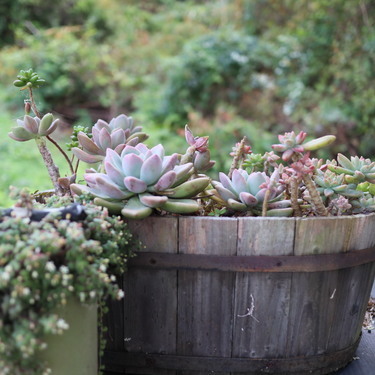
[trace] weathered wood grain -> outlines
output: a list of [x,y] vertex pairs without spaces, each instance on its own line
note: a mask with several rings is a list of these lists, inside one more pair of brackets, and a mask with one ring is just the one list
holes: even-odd
[[[232,355],[236,357],[277,358],[284,356],[287,342],[285,322],[289,312],[290,273],[277,273],[273,274],[261,273],[237,273],[234,296],[235,300],[233,342]],[[289,255],[293,253],[295,219],[283,220],[275,218],[239,218],[237,255]]]
[[[108,299],[106,303],[108,307],[108,313],[103,316],[103,326],[107,327],[107,331],[104,336],[106,340],[106,350],[120,351],[124,350],[124,321],[122,317],[124,316],[124,306],[123,301]],[[119,284],[122,289],[124,288],[124,281],[122,275],[118,280]]]
[[[124,341],[125,351],[132,352],[146,352],[168,354],[175,354],[176,350],[177,298],[177,270],[161,270],[155,271],[140,269],[130,269],[125,277],[124,322]],[[178,222],[177,217],[151,217],[140,221],[130,221],[129,226],[134,236],[140,239],[145,248],[140,251],[173,253],[177,253],[178,238],[177,234]],[[127,369],[133,373],[144,373],[145,370]],[[172,375],[176,372],[164,370],[163,375]]]
[[[292,356],[321,354],[325,352],[327,347],[327,335],[335,318],[335,294],[338,288],[338,270],[329,272],[303,273],[293,273],[291,278],[290,301],[290,309],[287,332],[288,339],[287,350],[287,355]],[[296,225],[294,255],[299,256],[315,254],[334,253],[342,252],[347,250],[351,232],[351,224],[341,218],[315,218],[301,219],[297,218]]]
[[[179,287],[178,294],[178,342],[177,347],[179,355],[192,355],[222,357],[230,357],[232,342],[233,302],[234,273],[224,272],[187,271],[181,270],[179,274],[178,283]],[[180,217],[179,222],[179,253],[187,254],[235,255],[237,242],[237,220],[220,218],[189,218]],[[191,373],[183,371],[184,375]],[[200,374],[195,371],[191,374]]]
[[359,336],[370,293],[375,270],[375,263],[352,268],[340,270],[335,306],[335,319],[330,332],[328,346],[328,350],[337,350],[352,344]]
[[[373,283],[375,263],[336,271],[308,273],[259,273],[207,271],[181,269],[177,271],[171,270],[130,269],[125,279],[126,298],[121,306],[124,312],[123,329],[120,322],[112,323],[115,338],[111,344],[114,351],[120,348],[128,352],[144,352],[187,356],[219,358],[291,358],[302,356],[307,358],[347,348],[355,342],[360,332],[363,316]],[[354,217],[293,219],[263,218],[158,217],[129,223],[133,233],[141,238],[146,247],[141,251],[217,255],[290,255],[301,256],[311,254],[336,253],[359,250],[375,245],[375,215]],[[202,375],[210,372],[184,371],[171,371],[149,367],[144,369],[126,368],[122,373],[173,375]],[[116,332],[123,330],[123,344]],[[221,375],[230,375],[224,368]]]
[[294,251],[294,255],[298,256],[312,254],[321,254],[338,253],[348,251],[352,236],[353,222],[350,217],[316,217],[312,218],[296,219],[296,237]]

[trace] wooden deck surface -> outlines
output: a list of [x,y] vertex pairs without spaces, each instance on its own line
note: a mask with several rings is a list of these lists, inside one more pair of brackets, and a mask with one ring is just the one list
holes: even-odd
[[356,359],[352,362],[345,368],[333,374],[337,375],[375,375],[375,330],[370,333],[367,331],[363,331],[362,338],[356,353]]

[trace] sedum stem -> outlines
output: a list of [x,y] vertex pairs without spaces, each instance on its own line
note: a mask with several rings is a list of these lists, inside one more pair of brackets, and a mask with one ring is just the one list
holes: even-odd
[[293,209],[295,216],[301,217],[302,216],[302,212],[300,207],[298,203],[298,191],[299,179],[292,177],[290,179],[290,192],[291,206]]
[[38,109],[37,109],[33,95],[33,92],[31,88],[28,88],[30,100],[31,107],[35,115],[36,116],[41,119],[42,117],[42,116]]
[[303,180],[308,190],[310,195],[311,201],[316,211],[319,216],[328,216],[328,211],[324,205],[324,204],[321,197],[316,188],[315,184],[311,178],[310,175],[303,175]]
[[230,169],[228,175],[229,178],[232,178],[232,175],[234,170],[239,168],[239,164],[241,163],[241,160],[244,156],[244,150],[246,139],[246,137],[243,137],[235,153]]
[[55,191],[57,195],[62,196],[64,195],[64,191],[60,185],[59,184],[58,180],[60,177],[59,169],[58,168],[55,164],[52,158],[51,154],[46,145],[46,141],[41,137],[39,137],[35,139],[35,140],[48,172],[51,180],[53,184]]

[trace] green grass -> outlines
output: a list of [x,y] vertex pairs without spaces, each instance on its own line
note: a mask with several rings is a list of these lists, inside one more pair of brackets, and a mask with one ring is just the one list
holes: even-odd
[[[22,107],[18,113],[9,113],[0,105],[0,158],[1,162],[0,185],[0,207],[9,207],[15,203],[9,198],[9,186],[24,187],[29,188],[31,192],[38,190],[52,189],[53,187],[36,145],[33,140],[25,142],[17,142],[8,137],[8,133],[16,122],[17,117],[23,117],[23,112]],[[60,173],[63,177],[68,171],[65,160],[51,143],[48,143],[56,164],[60,167]],[[64,147],[65,139],[59,144]],[[0,102],[1,104],[1,90],[0,88]]]

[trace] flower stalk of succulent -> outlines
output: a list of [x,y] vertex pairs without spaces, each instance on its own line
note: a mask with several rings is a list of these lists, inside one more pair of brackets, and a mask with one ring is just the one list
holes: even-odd
[[[67,161],[73,176],[74,174],[74,169],[70,160],[66,154],[62,149],[49,135],[56,130],[58,123],[58,119],[54,120],[53,116],[50,112],[42,116],[36,106],[33,94],[33,88],[38,88],[47,82],[31,69],[26,71],[22,69],[14,82],[15,87],[19,87],[23,90],[27,89],[29,93],[29,100],[25,101],[25,115],[23,120],[17,120],[17,124],[8,135],[14,140],[22,142],[34,139],[41,155],[48,172],[56,194],[61,196],[70,192],[67,188],[60,184],[60,174],[58,166],[54,162],[51,154],[46,144],[46,138],[55,145],[63,155]],[[35,117],[30,117],[30,108],[34,111]]]

